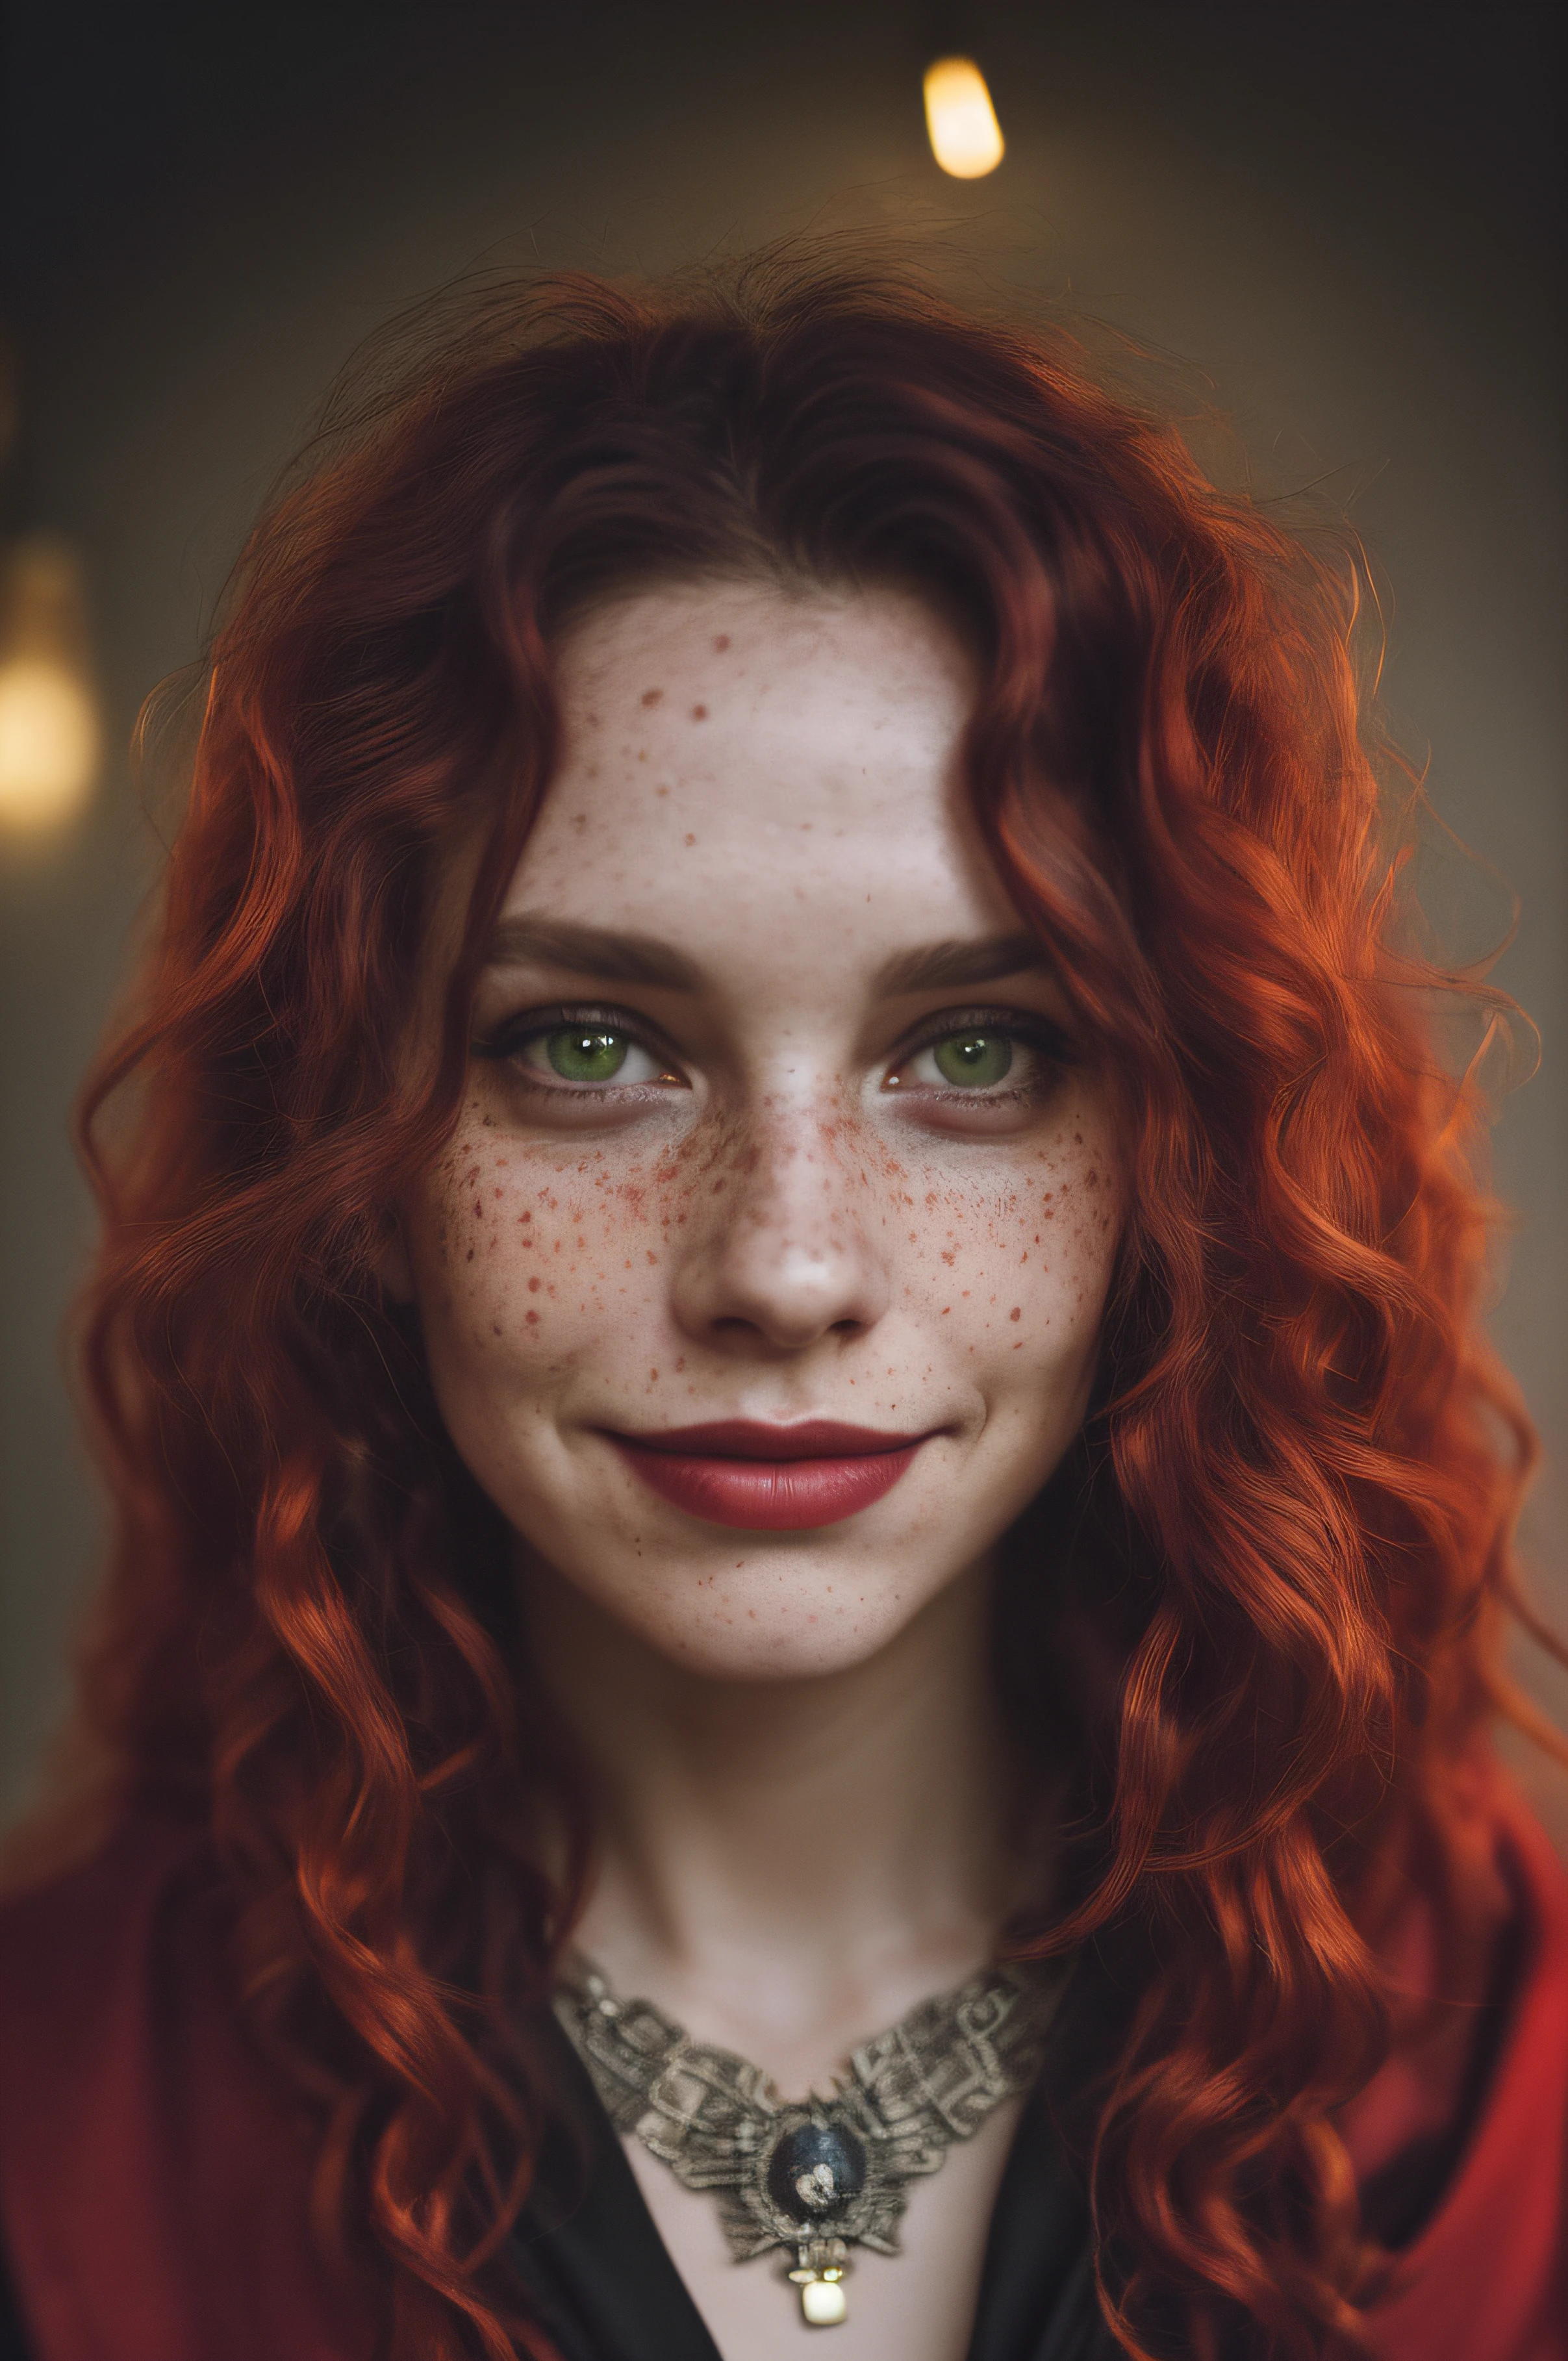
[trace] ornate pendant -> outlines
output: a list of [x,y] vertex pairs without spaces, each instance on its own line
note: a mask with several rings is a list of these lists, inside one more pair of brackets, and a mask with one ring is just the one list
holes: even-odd
[[1040,1968],[998,1967],[915,2009],[894,2028],[856,2049],[831,2095],[786,2103],[763,2071],[733,2053],[695,2041],[648,2001],[620,2001],[594,1971],[557,1993],[554,2005],[618,2130],[634,2134],[689,2187],[713,2192],[736,2260],[780,2248],[795,2258],[786,2276],[798,2290],[804,2321],[816,2327],[845,2321],[851,2246],[894,2256],[909,2180],[938,2171],[951,2143],[970,2136],[998,2104],[1034,2081],[1071,1962]]

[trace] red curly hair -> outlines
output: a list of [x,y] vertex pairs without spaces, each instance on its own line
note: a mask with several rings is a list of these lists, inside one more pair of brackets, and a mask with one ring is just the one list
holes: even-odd
[[[505,2286],[504,2242],[529,2190],[550,2101],[525,2026],[573,1918],[585,1856],[570,1766],[515,1658],[501,1524],[442,1432],[413,1326],[378,1279],[392,1209],[457,1118],[477,956],[551,774],[557,734],[551,648],[571,616],[631,582],[741,574],[912,586],[976,648],[981,686],[967,739],[968,787],[1000,873],[1113,1077],[1132,1184],[1093,1414],[1078,1450],[1014,1539],[1005,1605],[1037,1715],[1066,1730],[1078,1839],[1068,1910],[1037,1949],[1141,1920],[1156,1960],[1102,2106],[1091,2165],[1106,2313],[1129,2353],[1216,2354],[1248,2318],[1272,2351],[1306,2357],[1353,2335],[1363,2268],[1350,2172],[1330,2111],[1365,2081],[1388,2037],[1369,1939],[1391,1864],[1420,1846],[1439,1868],[1455,1769],[1505,1696],[1495,1654],[1530,1429],[1475,1326],[1488,1208],[1466,1160],[1476,1093],[1443,1075],[1401,878],[1416,791],[1366,722],[1355,566],[1207,483],[1175,431],[1099,385],[1062,336],[963,316],[904,279],[773,261],[647,297],[580,279],[489,289],[373,386],[356,377],[251,537],[216,633],[193,782],[135,1015],[91,1080],[82,1129],[105,1224],[85,1336],[87,1379],[119,1520],[112,1571],[83,1667],[84,1721],[108,1760],[114,1808],[177,1810],[209,1821],[240,1903],[236,1957],[248,2015],[320,2113],[319,2227],[375,2257],[395,2355],[549,2353]],[[574,1814],[576,1869],[554,1883],[530,1844],[542,1793]]]

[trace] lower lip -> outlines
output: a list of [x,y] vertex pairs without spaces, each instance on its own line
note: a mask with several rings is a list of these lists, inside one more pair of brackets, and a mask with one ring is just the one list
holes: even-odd
[[885,1454],[774,1461],[671,1453],[616,1439],[618,1447],[641,1480],[667,1501],[696,1517],[718,1524],[757,1531],[806,1530],[838,1523],[884,1497],[905,1473],[925,1437]]

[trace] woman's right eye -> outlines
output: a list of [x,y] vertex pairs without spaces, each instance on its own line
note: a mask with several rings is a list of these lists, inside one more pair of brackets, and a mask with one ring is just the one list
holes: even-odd
[[518,1038],[508,1044],[506,1054],[532,1079],[536,1075],[543,1087],[587,1090],[679,1082],[684,1079],[629,1030],[597,1021],[561,1023]]

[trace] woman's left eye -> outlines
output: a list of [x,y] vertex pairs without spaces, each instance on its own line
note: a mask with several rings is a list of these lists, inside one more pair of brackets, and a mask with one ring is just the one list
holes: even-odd
[[982,1089],[993,1087],[1008,1078],[1014,1065],[1014,1042],[1009,1035],[999,1031],[967,1031],[948,1036],[930,1045],[915,1062],[917,1067],[927,1058],[940,1081],[951,1087]]
[[921,1088],[949,1093],[997,1094],[1013,1097],[1036,1090],[1055,1071],[1055,1063],[1041,1048],[1015,1030],[993,1024],[963,1027],[928,1041],[909,1056],[889,1076],[885,1087],[896,1089]]

